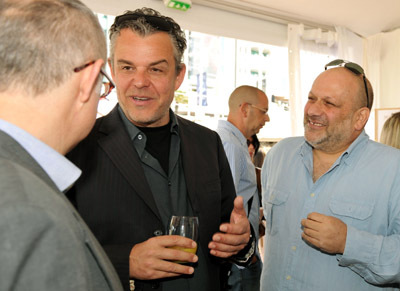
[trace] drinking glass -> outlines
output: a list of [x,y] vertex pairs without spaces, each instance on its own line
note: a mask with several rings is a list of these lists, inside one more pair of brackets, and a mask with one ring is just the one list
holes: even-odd
[[[186,237],[191,239],[197,242],[198,234],[198,228],[199,224],[198,217],[186,216],[172,216],[168,228],[168,235],[177,235]],[[195,254],[197,251],[197,246],[194,248],[186,248],[178,246],[174,246],[170,248],[181,250]],[[175,261],[178,263],[185,263],[180,261]]]

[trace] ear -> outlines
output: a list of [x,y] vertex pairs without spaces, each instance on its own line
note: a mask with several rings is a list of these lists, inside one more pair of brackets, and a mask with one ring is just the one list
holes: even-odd
[[102,59],[97,59],[93,65],[89,66],[80,72],[81,74],[80,83],[79,98],[80,102],[85,103],[89,101],[92,95],[94,90],[99,90],[99,78],[101,78],[101,76],[99,76],[100,70],[104,62]]
[[356,111],[355,118],[356,119],[355,121],[354,128],[358,131],[362,131],[365,126],[369,118],[370,112],[369,108],[363,107]]
[[108,58],[107,61],[108,65],[110,69],[112,79],[115,80],[114,76],[115,74],[112,64],[111,58]]
[[250,107],[248,103],[244,102],[239,105],[239,110],[240,112],[245,118],[248,117],[249,111],[249,107]]
[[182,83],[183,82],[186,70],[186,65],[182,63],[180,64],[181,68],[181,69],[176,78],[175,86],[175,90],[177,90],[180,86]]

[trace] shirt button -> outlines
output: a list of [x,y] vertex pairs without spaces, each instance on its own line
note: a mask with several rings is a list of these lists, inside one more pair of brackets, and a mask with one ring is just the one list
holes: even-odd
[[158,289],[160,286],[160,284],[158,283],[153,283],[151,286],[152,289]]
[[155,230],[153,234],[156,236],[160,236],[163,235],[163,231],[161,230]]
[[138,136],[139,141],[140,139],[141,141],[143,137],[140,133]]
[[313,193],[311,193],[310,196],[313,197],[316,195]]
[[291,249],[294,251],[297,249],[296,246],[292,246]]
[[286,275],[286,280],[291,280],[291,276],[289,274],[287,277]]
[[171,186],[172,184],[169,180],[168,182],[168,186]]

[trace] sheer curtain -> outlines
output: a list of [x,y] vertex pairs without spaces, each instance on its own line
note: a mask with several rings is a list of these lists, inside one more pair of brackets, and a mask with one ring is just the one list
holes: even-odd
[[[366,73],[372,84],[374,91],[374,108],[400,108],[400,56],[399,52],[400,44],[400,29],[398,29],[390,32],[380,33],[367,38],[364,45],[365,54],[364,61]],[[374,125],[375,114],[372,114],[369,124],[372,132]],[[371,138],[374,138],[374,134],[370,133]],[[375,137],[376,141],[378,138],[376,135]]]
[[362,65],[363,55],[363,39],[345,28],[341,27],[335,27],[335,32],[330,31],[324,32],[320,29],[305,29],[303,24],[288,24],[288,31],[289,70],[289,90],[292,136],[303,135],[303,111],[307,98],[310,89],[314,80],[324,69],[325,64],[334,59],[339,58],[355,62]]
[[324,32],[320,29],[305,29],[302,24],[288,24],[288,41],[289,63],[289,97],[292,135],[295,136],[303,135],[303,112],[305,104],[307,100],[308,93],[311,88],[313,80],[324,70],[324,65],[337,56],[337,34],[333,32]]

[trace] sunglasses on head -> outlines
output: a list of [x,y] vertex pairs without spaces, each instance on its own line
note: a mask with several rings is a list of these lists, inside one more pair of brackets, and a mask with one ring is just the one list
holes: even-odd
[[329,66],[330,67],[343,67],[349,70],[355,74],[358,75],[362,75],[365,89],[367,104],[368,109],[370,104],[369,99],[367,84],[364,71],[362,67],[355,63],[346,61],[341,59],[337,59],[332,61],[325,65],[325,70],[327,70]]
[[172,28],[172,24],[166,20],[158,16],[151,15],[147,15],[140,13],[133,13],[129,14],[126,14],[118,16],[115,19],[115,25],[119,26],[120,25],[125,21],[136,20],[140,18],[144,18],[148,24],[149,24],[154,28],[158,29],[159,30],[169,32]]

